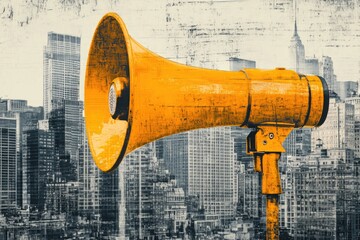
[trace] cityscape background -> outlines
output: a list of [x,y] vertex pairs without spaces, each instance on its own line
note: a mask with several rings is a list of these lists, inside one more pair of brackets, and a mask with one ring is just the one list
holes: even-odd
[[[260,190],[261,182],[260,176],[254,172],[252,157],[245,154],[245,141],[249,130],[236,127],[211,128],[177,134],[148,144],[127,156],[117,170],[109,174],[100,172],[92,161],[85,131],[81,85],[83,81],[82,65],[87,56],[83,49],[84,35],[52,31],[50,24],[42,36],[45,45],[39,52],[42,62],[35,67],[42,72],[42,105],[33,107],[27,100],[37,102],[31,88],[26,88],[21,98],[0,97],[0,239],[264,239],[265,221],[265,202]],[[301,73],[323,76],[328,83],[331,94],[329,113],[324,125],[316,129],[298,129],[293,131],[284,144],[286,151],[280,162],[283,193],[280,200],[280,239],[360,239],[360,140],[359,51],[359,28],[339,34],[340,39],[330,35],[323,48],[312,30],[303,30],[309,15],[300,9],[310,5],[309,1],[258,1],[262,13],[270,6],[280,14],[287,13],[290,17],[281,24],[258,25],[255,21],[238,19],[228,24],[216,19],[227,19],[226,13],[237,14],[231,7],[240,6],[242,1],[160,1],[144,9],[153,15],[160,14],[158,28],[145,28],[151,24],[141,22],[145,45],[154,34],[159,41],[152,50],[163,48],[168,59],[196,66],[237,71],[243,68],[268,67],[261,54],[273,56],[275,64],[285,61],[277,55],[286,55],[285,67]],[[28,1],[30,11],[16,15],[23,6],[9,2],[0,6],[2,19],[7,19],[7,25],[25,27],[53,6],[43,1]],[[122,2],[108,1],[109,6],[102,6],[95,1],[59,1],[63,12],[85,17],[88,12],[109,9],[121,12]],[[359,1],[335,1],[324,9],[338,9],[337,16],[351,12],[350,17],[338,20],[352,24],[359,23]],[[242,34],[247,31],[267,40],[266,34],[288,25],[286,40],[252,44],[247,45],[248,51],[244,51],[244,38],[252,38]],[[340,49],[351,49],[356,52],[343,57],[339,68],[330,53],[337,53],[328,43],[338,44]],[[1,88],[16,91],[18,81],[12,85],[1,75]],[[189,17],[189,12],[202,11],[206,17]],[[280,51],[275,55],[267,49],[273,45]],[[125,17],[135,26],[136,15],[131,16]],[[355,66],[351,74],[343,74],[349,66]],[[140,1],[126,7],[132,10],[139,6]],[[271,11],[268,22],[279,18]],[[23,74],[24,78],[31,82],[32,74]],[[9,71],[3,61],[1,72]],[[10,71],[17,71],[14,64]],[[345,41],[349,47],[342,48]],[[350,36],[354,41],[345,40]],[[316,23],[321,21],[311,18]]]

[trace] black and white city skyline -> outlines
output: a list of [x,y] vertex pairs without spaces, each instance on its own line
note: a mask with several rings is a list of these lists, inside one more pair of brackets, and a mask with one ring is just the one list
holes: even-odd
[[[151,4],[143,1],[130,1],[110,0],[98,1],[92,0],[78,1],[21,1],[5,0],[0,3],[1,12],[0,17],[0,29],[7,34],[0,35],[0,51],[2,55],[0,76],[2,85],[0,92],[1,98],[27,99],[30,105],[39,106],[43,103],[42,97],[43,93],[42,81],[43,69],[39,67],[43,64],[42,50],[47,40],[44,36],[50,31],[77,36],[81,36],[80,85],[80,99],[83,99],[83,82],[87,56],[95,26],[104,14],[111,11],[118,13],[123,19],[131,36],[152,51],[164,57],[184,63],[191,63],[192,49],[187,46],[196,46],[196,57],[192,65],[228,70],[227,60],[237,54],[242,58],[255,60],[259,68],[272,69],[276,67],[289,67],[290,57],[286,48],[294,30],[295,7],[297,11],[297,26],[302,42],[306,47],[306,57],[319,59],[323,56],[331,56],[339,81],[359,81],[360,63],[359,54],[359,5],[357,0],[340,1],[320,0],[278,0],[274,1],[264,0],[237,0],[223,1],[219,0],[203,1],[180,1],[180,5],[175,1],[159,0]],[[187,32],[190,28],[197,29],[191,36]],[[29,95],[26,90],[31,88],[33,94]],[[211,60],[211,64],[206,65],[207,60]],[[218,39],[212,39],[215,34]]]
[[[261,183],[259,175],[253,171],[252,157],[245,154],[246,138],[249,131],[234,126],[198,130],[170,136],[148,144],[127,156],[116,171],[109,174],[101,172],[93,162],[86,137],[81,96],[82,69],[80,62],[88,57],[83,50],[83,36],[49,29],[42,37],[45,44],[39,52],[43,60],[38,67],[42,72],[43,104],[39,107],[31,107],[26,99],[27,95],[20,99],[0,97],[0,238],[9,239],[132,239],[263,239],[265,227],[265,202],[260,190]],[[360,97],[358,89],[358,79],[339,79],[337,68],[332,55],[323,49],[323,54],[314,56],[307,32],[300,25],[305,23],[299,13],[296,19],[292,14],[281,54],[288,54],[290,61],[286,67],[302,73],[319,75],[325,78],[331,90],[329,113],[324,125],[313,130],[305,129],[294,130],[284,143],[287,153],[282,155],[280,163],[283,193],[280,199],[280,235],[282,239],[358,239],[360,235]],[[192,65],[210,68],[225,68],[232,71],[263,66],[256,51],[243,52],[243,42],[233,43],[232,39],[239,37],[243,31],[239,22],[218,25],[214,20],[203,19],[195,26],[192,19],[182,13],[192,8],[205,10],[219,15],[225,5],[216,1],[212,3],[185,1],[170,1],[166,4],[157,3],[165,13],[160,26],[166,27],[166,54],[169,59]],[[273,8],[293,9],[292,0],[275,2]],[[306,5],[310,5],[307,1],[299,1],[297,6]],[[111,8],[119,7],[119,3],[114,0]],[[126,9],[136,9],[136,3]],[[159,30],[155,30],[146,34],[151,35]],[[35,17],[28,22],[37,21]]]

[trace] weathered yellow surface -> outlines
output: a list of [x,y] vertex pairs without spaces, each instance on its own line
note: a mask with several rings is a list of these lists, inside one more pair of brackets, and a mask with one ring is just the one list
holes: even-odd
[[279,196],[277,195],[267,195],[266,198],[266,239],[268,240],[272,240],[279,239]]
[[[146,49],[130,37],[123,22],[119,16],[113,13],[109,13],[102,18],[98,25],[94,35],[88,58],[85,87],[85,119],[90,148],[95,162],[101,170],[107,172],[113,170],[121,161],[124,156],[140,146],[165,136],[193,129],[221,126],[236,126],[251,127],[267,125],[273,126],[310,127],[318,124],[323,113],[324,103],[324,92],[321,80],[316,76],[301,77],[293,71],[280,69],[268,70],[246,69],[240,72],[220,71],[190,67],[166,60]],[[125,117],[114,119],[109,110],[109,89],[113,81],[118,78],[126,78],[129,93],[128,102],[123,99],[118,105],[122,112],[129,112]]]

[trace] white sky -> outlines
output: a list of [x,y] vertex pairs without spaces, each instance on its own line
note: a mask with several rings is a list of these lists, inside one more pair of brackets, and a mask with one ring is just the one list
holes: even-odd
[[[90,4],[83,6],[79,15],[75,14],[74,9],[67,11],[62,9],[57,5],[48,5],[47,10],[38,14],[31,10],[23,4],[8,0],[0,4],[0,98],[16,98],[29,100],[29,104],[35,106],[42,105],[43,72],[43,48],[47,40],[47,32],[51,31],[81,36],[81,99],[83,92],[83,85],[86,59],[91,38],[98,21],[107,11],[115,11],[123,18],[130,34],[147,48],[165,57],[169,57],[165,48],[168,36],[166,32],[160,30],[165,28],[165,0],[153,1],[139,0],[118,1],[114,0],[103,1],[97,0],[98,4],[94,10]],[[283,65],[286,58],[285,54],[293,31],[293,13],[291,0],[275,0],[237,1],[233,0],[209,5],[212,9],[217,9],[218,15],[213,17],[213,11],[207,11],[200,14],[195,11],[184,12],[196,22],[202,22],[217,17],[216,21],[228,25],[235,21],[243,23],[245,36],[234,36],[242,39],[242,47],[240,56],[257,61],[257,67],[264,68],[272,68],[279,64]],[[335,5],[327,4],[320,0],[301,0],[298,4],[299,12],[298,16],[299,34],[305,47],[306,55],[320,57],[324,55],[332,56],[334,63],[335,72],[339,80],[348,80],[359,81],[360,70],[360,0],[342,2],[354,3],[349,5],[339,4]],[[9,5],[13,4],[15,21],[10,21],[1,14],[1,9]],[[27,16],[32,16],[30,23],[20,27],[19,21],[24,21]],[[263,29],[262,31],[246,28],[255,25]]]

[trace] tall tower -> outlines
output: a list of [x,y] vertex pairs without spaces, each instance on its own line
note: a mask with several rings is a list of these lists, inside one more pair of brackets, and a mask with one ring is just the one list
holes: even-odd
[[[354,105],[346,102],[343,102],[338,99],[334,98],[330,98],[329,110],[328,112],[327,119],[324,124],[320,127],[313,130],[312,135],[312,141],[315,143],[317,139],[321,139],[323,143],[324,149],[341,149],[345,148],[355,150],[356,145],[354,109]],[[312,145],[312,149],[314,150],[316,146]]]
[[44,48],[43,57],[44,70],[43,68],[43,75],[44,87],[43,92],[44,118],[48,120],[49,114],[53,108],[52,103],[53,100],[68,100],[79,101],[80,69],[80,37],[54,33],[49,31],[47,44]]
[[82,135],[82,143],[78,150],[78,163],[77,170],[79,185],[78,208],[80,215],[90,216],[90,215],[94,216],[99,215],[100,201],[100,178],[101,174],[100,171],[94,163],[91,155],[86,135],[85,134],[84,124],[83,123],[82,128],[83,137]]
[[48,116],[49,126],[50,130],[55,131],[55,141],[57,152],[61,160],[68,159],[76,166],[78,158],[77,152],[82,142],[82,128],[81,126],[83,121],[82,114],[83,107],[83,103],[81,101],[63,100],[52,100],[52,106],[53,108],[51,112]]
[[16,183],[17,177],[17,140],[16,136],[17,130],[17,120],[13,118],[0,117],[0,177],[0,199],[1,197],[0,206],[0,212],[11,210],[16,208],[17,198],[17,181]]
[[[315,74],[316,76],[318,73],[318,63],[317,59],[305,59],[305,51],[304,46],[302,42],[298,33],[297,24],[297,4],[296,0],[294,0],[294,32],[292,37],[290,41],[289,49],[290,59],[290,68],[295,71],[299,73]],[[284,146],[286,150],[286,153],[282,154],[282,158],[286,158],[288,156],[301,157],[309,154],[311,147],[311,129],[294,129],[284,142]],[[281,162],[286,162],[285,160]]]
[[[80,37],[73,36],[49,32],[47,45],[44,48],[44,97],[44,119],[49,121],[49,129],[55,133],[55,143],[56,153],[59,158],[58,163],[63,166],[66,165],[67,167],[62,167],[62,179],[71,180],[77,179],[73,170],[77,162],[78,156],[78,149],[81,144],[81,128],[83,103],[79,101],[80,71]],[[56,166],[55,169],[59,170]]]
[[24,199],[24,203],[36,208],[36,209],[43,212],[45,205],[46,191],[46,185],[52,178],[53,166],[55,155],[54,149],[55,145],[54,140],[54,133],[45,129],[33,129],[31,130],[24,131],[23,136],[23,170],[27,176],[24,180],[26,184],[23,189],[27,193]]
[[237,167],[236,159],[236,155],[234,151],[234,142],[231,136],[231,127],[215,128],[203,129],[179,134],[164,139],[164,162],[177,181],[179,186],[183,188],[188,196],[199,196],[201,205],[205,208],[205,214],[218,216],[222,220],[226,222],[234,216],[237,199],[238,183],[236,171]]
[[332,58],[328,56],[323,56],[321,61],[320,64],[320,70],[319,74],[326,80],[329,90],[334,92],[338,93],[337,85],[336,81],[336,77],[334,73],[334,68]]
[[150,166],[151,166],[151,162],[156,156],[156,150],[155,143],[150,143],[138,149],[127,156],[122,164],[124,168],[125,186],[125,206],[126,210],[125,214],[126,220],[126,236],[132,239],[143,239],[147,237],[151,237],[152,233],[151,230],[154,226],[152,215],[154,206],[152,201],[153,195],[153,181],[154,173]]
[[294,8],[295,15],[294,24],[294,32],[292,37],[290,41],[289,49],[290,59],[290,67],[291,69],[296,71],[297,72],[303,72],[305,63],[305,50],[299,35],[298,36],[297,27],[297,7],[296,0],[294,2],[295,7]]
[[27,199],[26,186],[26,175],[25,167],[26,163],[22,156],[22,152],[24,144],[23,137],[23,133],[25,130],[36,129],[38,120],[43,118],[43,107],[32,107],[28,106],[26,100],[12,99],[0,99],[0,117],[4,117],[12,119],[16,121],[16,145],[17,161],[16,165],[17,169],[16,179],[17,183],[17,202],[18,206],[24,206],[25,202],[23,202]]

